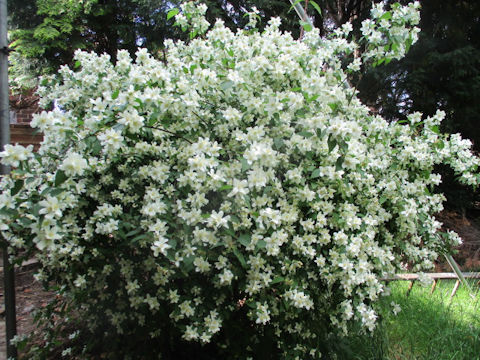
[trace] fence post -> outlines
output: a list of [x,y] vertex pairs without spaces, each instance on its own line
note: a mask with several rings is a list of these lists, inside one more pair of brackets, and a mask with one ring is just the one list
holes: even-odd
[[[7,36],[7,0],[0,0],[0,150],[3,150],[5,145],[10,144],[10,123],[9,100],[8,77],[8,54],[9,50]],[[17,359],[17,351],[15,346],[11,344],[11,340],[16,334],[16,320],[15,297],[14,274],[14,267],[9,262],[7,245],[4,239],[0,238],[0,240],[3,244],[4,288],[5,314],[6,328],[7,358]],[[10,171],[9,167],[0,164],[0,175],[7,175]]]

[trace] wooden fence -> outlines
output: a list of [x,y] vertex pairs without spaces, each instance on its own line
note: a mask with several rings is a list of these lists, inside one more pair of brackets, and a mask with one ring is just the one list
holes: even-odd
[[[456,280],[455,286],[452,290],[451,297],[455,295],[461,282],[456,273],[426,273],[426,276],[430,277],[433,281],[431,291],[432,294],[435,290],[438,280],[447,279],[451,279]],[[409,287],[407,291],[407,296],[409,295],[415,283],[419,278],[418,274],[407,273],[405,274],[398,274],[392,277],[381,279],[387,282],[394,281],[410,281]],[[462,273],[465,279],[480,279],[480,272],[466,272]]]

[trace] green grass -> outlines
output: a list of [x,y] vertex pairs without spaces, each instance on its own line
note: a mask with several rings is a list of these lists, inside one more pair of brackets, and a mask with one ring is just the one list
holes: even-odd
[[[430,295],[430,288],[424,288],[416,284],[408,297],[406,295],[409,283],[401,281],[392,284],[392,294],[382,300],[381,312],[383,316],[377,331],[371,336],[360,335],[351,337],[349,343],[353,353],[344,358],[359,360],[473,360],[480,360],[480,292],[472,299],[466,287],[460,286],[455,296],[451,300],[450,295],[455,282],[445,280],[438,283],[434,293]],[[396,317],[387,307],[393,301],[400,305],[402,310]]]

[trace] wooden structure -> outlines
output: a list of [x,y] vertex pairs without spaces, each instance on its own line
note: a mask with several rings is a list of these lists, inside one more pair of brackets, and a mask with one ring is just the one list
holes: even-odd
[[[438,280],[448,279],[457,280],[452,290],[451,297],[455,295],[457,291],[461,281],[456,273],[426,273],[425,275],[429,277],[433,280],[431,291],[432,294],[435,290]],[[410,281],[409,287],[407,291],[407,296],[409,295],[414,285],[415,281],[419,280],[419,274],[406,273],[404,274],[398,274],[392,277],[381,279],[386,282],[395,281]],[[467,273],[462,273],[465,279],[478,279],[480,282],[480,272],[465,272]]]

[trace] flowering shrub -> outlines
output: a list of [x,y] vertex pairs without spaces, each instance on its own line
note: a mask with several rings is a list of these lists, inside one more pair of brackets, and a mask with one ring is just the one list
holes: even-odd
[[[349,323],[360,323],[364,329],[374,330],[377,316],[373,304],[386,289],[380,278],[396,273],[405,261],[415,264],[415,269],[431,268],[433,259],[460,241],[454,233],[442,233],[434,214],[441,210],[444,197],[431,191],[442,179],[431,171],[437,163],[449,164],[464,183],[475,185],[480,181],[476,171],[479,161],[469,150],[471,144],[457,135],[440,135],[438,128],[444,113],[423,119],[418,112],[409,116],[407,124],[389,123],[362,105],[347,80],[347,73],[357,71],[364,61],[380,62],[401,57],[416,38],[417,3],[387,11],[377,5],[362,27],[366,51],[358,56],[358,44],[346,38],[352,27],[346,25],[330,39],[320,38],[316,30],[307,33],[302,43],[279,31],[279,19],[271,19],[263,34],[251,29],[233,33],[219,21],[202,37],[186,43],[169,41],[165,62],[156,60],[143,49],[138,50],[135,62],[122,50],[114,66],[108,56],[76,52],[77,71],[62,67],[57,81],[39,89],[45,105],[54,98],[61,109],[37,115],[31,123],[46,135],[38,154],[19,146],[5,146],[2,163],[15,167],[10,176],[2,179],[0,229],[12,249],[26,249],[43,263],[37,278],[60,285],[60,290],[79,307],[92,326],[127,341],[147,341],[167,352],[171,340],[213,345],[223,358],[292,359],[320,358],[323,342],[329,333],[348,330]],[[201,35],[207,27],[197,16],[206,10],[187,5],[179,19],[183,28],[192,25]]]

